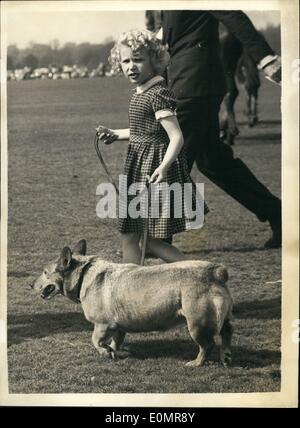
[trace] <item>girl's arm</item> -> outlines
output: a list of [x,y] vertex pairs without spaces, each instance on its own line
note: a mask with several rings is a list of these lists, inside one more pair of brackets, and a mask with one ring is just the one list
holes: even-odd
[[163,160],[159,167],[155,170],[151,177],[149,181],[151,182],[158,183],[162,181],[166,177],[168,168],[169,168],[178,156],[183,146],[184,142],[183,136],[176,116],[169,116],[160,120],[160,122],[167,133],[170,141],[166,152]]
[[111,131],[118,136],[117,140],[129,140],[130,132],[129,133],[129,128],[123,128],[125,129],[121,129],[111,130]]

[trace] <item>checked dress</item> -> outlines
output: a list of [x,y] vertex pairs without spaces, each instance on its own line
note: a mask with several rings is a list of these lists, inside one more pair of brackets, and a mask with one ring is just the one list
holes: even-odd
[[[152,175],[155,170],[163,161],[169,142],[168,136],[160,122],[161,118],[176,115],[176,103],[172,94],[168,89],[163,78],[156,76],[143,85],[144,89],[136,88],[130,102],[129,111],[129,119],[130,137],[124,169],[124,174],[127,178],[127,201],[120,195],[120,206],[126,215],[119,216],[119,232],[124,233],[142,233],[145,221],[142,217],[132,218],[128,208],[137,194],[129,196],[128,188],[134,183],[141,183],[141,190],[146,188],[147,179]],[[190,177],[183,149],[178,157],[168,169],[166,177],[163,181],[169,185],[175,184],[183,189],[183,183],[189,183],[190,197],[187,203],[183,192],[178,191],[170,192],[170,197],[166,200],[163,193],[154,192],[158,185],[151,184],[151,199],[146,212],[150,213],[148,223],[148,232],[150,236],[158,238],[167,238],[175,234],[189,229],[202,227],[203,221],[200,226],[195,220],[195,209],[201,209],[203,215],[207,213],[208,209],[195,185]],[[151,207],[156,208],[157,215],[151,215]],[[164,211],[162,207],[166,208],[166,204],[170,208]],[[146,200],[141,198],[140,204]],[[156,198],[152,196],[159,194]]]

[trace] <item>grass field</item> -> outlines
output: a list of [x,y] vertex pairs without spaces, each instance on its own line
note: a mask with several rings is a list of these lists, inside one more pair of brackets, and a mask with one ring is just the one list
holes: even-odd
[[[181,249],[195,258],[222,262],[228,267],[230,278],[229,284],[235,300],[234,312],[233,363],[229,369],[218,366],[217,354],[213,353],[210,362],[200,368],[192,369],[183,364],[197,354],[197,348],[183,326],[168,332],[128,335],[125,343],[131,348],[132,357],[114,362],[100,359],[91,342],[92,325],[85,320],[81,308],[62,296],[46,302],[32,292],[28,286],[42,270],[44,264],[58,255],[62,247],[83,238],[88,241],[88,254],[98,254],[110,260],[118,261],[119,237],[114,220],[102,220],[96,217],[96,188],[99,183],[107,180],[98,163],[93,147],[94,127],[100,123],[112,127],[127,127],[127,107],[131,89],[122,77],[90,80],[12,82],[8,84],[9,218],[8,231],[8,340],[9,386],[11,393],[184,393],[280,391],[281,282],[281,250],[264,251],[263,245],[270,232],[267,224],[258,222],[255,217],[222,192],[195,170],[192,175],[196,181],[204,181],[206,198],[211,210],[204,229],[178,235],[174,241]],[[260,125],[249,130],[242,113],[244,106],[244,95],[240,96],[237,106],[240,134],[234,151],[276,195],[280,195],[281,155],[280,89],[265,81],[260,91]],[[126,148],[124,141],[105,148],[105,154],[110,169],[115,177],[121,172]]]

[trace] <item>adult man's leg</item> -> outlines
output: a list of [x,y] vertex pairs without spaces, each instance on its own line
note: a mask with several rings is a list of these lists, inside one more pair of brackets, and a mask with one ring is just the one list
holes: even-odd
[[281,245],[281,201],[276,197],[260,182],[243,162],[239,159],[234,158],[232,148],[219,140],[219,120],[218,116],[220,107],[221,97],[215,97],[206,98],[202,97],[195,97],[177,100],[177,109],[178,119],[184,136],[187,158],[190,170],[195,160],[200,171],[227,193],[256,215],[260,221],[269,221],[273,233],[271,238],[265,244],[265,248],[279,248]]

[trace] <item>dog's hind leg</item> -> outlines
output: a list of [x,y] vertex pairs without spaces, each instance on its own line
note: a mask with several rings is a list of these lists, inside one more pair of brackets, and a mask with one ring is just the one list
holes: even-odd
[[114,331],[110,329],[108,324],[95,324],[93,333],[92,338],[92,342],[95,347],[99,353],[101,357],[113,357],[113,350],[107,344],[107,343],[112,336],[114,332]]
[[195,360],[190,361],[186,363],[186,366],[192,367],[196,367],[201,366],[204,364],[206,357],[206,348],[200,346],[199,344],[199,352]]
[[187,318],[188,329],[190,334],[192,338],[199,346],[199,352],[195,360],[191,361],[185,364],[190,367],[195,367],[202,366],[204,363],[206,358],[207,352],[212,347],[213,343],[213,333],[207,326],[203,325],[196,320],[190,322]]
[[222,339],[222,343],[220,349],[220,360],[224,367],[231,363],[231,351],[230,347],[231,345],[231,340],[233,332],[233,328],[229,320],[225,320],[222,329],[220,333]]

